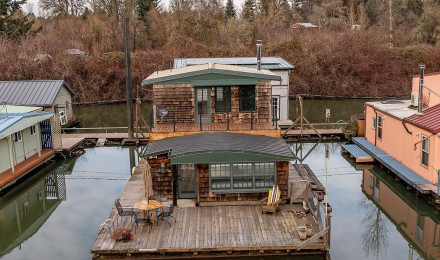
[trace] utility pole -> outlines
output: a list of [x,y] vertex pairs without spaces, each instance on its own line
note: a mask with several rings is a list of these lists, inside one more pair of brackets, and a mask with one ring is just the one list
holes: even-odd
[[129,18],[124,18],[124,44],[125,58],[126,80],[127,112],[128,134],[128,138],[132,138],[134,137],[133,132],[134,134],[133,123],[133,95],[132,91],[131,68],[130,48],[129,37]]

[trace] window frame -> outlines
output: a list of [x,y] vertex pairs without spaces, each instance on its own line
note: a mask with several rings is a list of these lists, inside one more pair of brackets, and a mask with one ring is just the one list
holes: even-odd
[[[244,113],[246,113],[255,112],[256,104],[256,86],[254,85],[245,85],[243,86],[239,86],[239,112]],[[253,89],[253,105],[251,109],[250,110],[244,109],[243,110],[242,100],[251,100],[252,99],[248,97],[244,99],[243,99],[242,94],[243,89],[248,87],[252,87]]]
[[382,115],[380,115],[378,116],[377,127],[377,138],[380,140],[382,140],[383,136],[383,119],[384,119]]
[[[230,113],[231,111],[231,106],[232,108],[231,101],[232,99],[231,86],[216,86],[215,89],[215,109],[215,113]],[[223,110],[219,109],[218,106],[218,102],[217,89],[219,88],[223,88],[223,98],[222,102],[224,102],[223,105]],[[226,97],[225,99],[225,89],[228,88],[229,90],[229,99],[228,101]],[[225,103],[227,103],[229,102],[228,107],[227,107]]]
[[[421,136],[422,138],[423,141],[421,143],[421,165],[427,168],[429,164],[429,138],[426,136],[422,134]],[[426,153],[426,164],[424,164],[423,159],[423,154]],[[428,146],[426,151],[424,148],[424,144],[426,141]],[[423,140],[425,138],[427,139]]]
[[14,142],[17,143],[21,142],[23,140],[22,131],[17,131],[19,132],[15,132],[14,135]]
[[[209,191],[215,193],[219,194],[236,193],[248,193],[263,192],[267,192],[274,185],[276,185],[277,175],[276,162],[251,162],[247,163],[243,162],[241,163],[215,163],[209,164]],[[252,167],[251,171],[252,173],[252,188],[234,188],[234,176],[238,179],[236,174],[234,174],[234,168],[240,165],[246,165],[251,163]],[[224,185],[230,188],[216,189],[212,189],[212,180],[217,178],[212,176],[212,165],[228,165],[229,169],[229,174],[224,175],[230,178],[229,185]],[[264,187],[256,187],[256,177],[259,177],[255,173],[256,165],[267,167],[265,164],[271,164],[271,169],[269,169],[273,171],[273,182],[270,186]],[[259,176],[267,176],[271,175],[267,173]],[[225,177],[217,177],[220,179]],[[244,175],[239,177],[246,176]]]
[[372,119],[372,129],[375,130],[376,130],[376,127],[377,121],[376,117],[373,116]]
[[30,132],[31,136],[35,135],[36,133],[36,125],[34,125],[30,127]]

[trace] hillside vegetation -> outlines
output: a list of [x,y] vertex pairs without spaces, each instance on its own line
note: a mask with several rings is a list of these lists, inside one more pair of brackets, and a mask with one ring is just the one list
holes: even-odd
[[[230,3],[225,7],[221,0],[171,0],[171,7],[165,11],[159,0],[105,1],[100,0],[80,1],[42,0],[41,4],[46,11],[43,16],[24,15],[19,11],[2,13],[0,4],[0,80],[43,79],[64,79],[78,92],[78,102],[124,99],[125,95],[125,77],[122,22],[124,17],[130,17],[133,84],[141,97],[149,92],[140,89],[140,82],[157,69],[168,69],[175,57],[210,57],[255,56],[255,43],[258,38],[264,41],[263,56],[280,56],[295,65],[296,69],[291,73],[291,94],[362,97],[409,95],[412,75],[417,74],[419,63],[427,64],[427,72],[440,71],[440,49],[437,43],[440,26],[440,3],[433,1],[410,0],[368,1],[334,0],[299,2],[284,0],[246,0],[241,13]],[[31,21],[32,30],[17,29],[12,31],[8,25],[8,16],[14,18],[21,17]],[[292,30],[289,25],[297,22],[312,22],[319,26],[320,30]],[[76,48],[91,54],[78,57],[66,54],[65,50]],[[359,30],[351,30],[353,24],[361,25]],[[390,5],[392,12],[390,24]]]

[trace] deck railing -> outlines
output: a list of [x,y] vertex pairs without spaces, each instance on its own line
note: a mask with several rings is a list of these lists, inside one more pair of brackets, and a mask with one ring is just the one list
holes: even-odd
[[[61,131],[63,134],[68,133],[127,133],[128,131],[128,127],[93,127],[89,128],[61,128]],[[149,131],[149,128],[145,127],[140,128],[145,129],[145,133]]]

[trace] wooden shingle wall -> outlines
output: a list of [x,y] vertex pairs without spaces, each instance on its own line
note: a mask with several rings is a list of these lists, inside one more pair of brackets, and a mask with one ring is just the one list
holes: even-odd
[[[169,159],[168,159],[167,155],[160,155],[155,158],[148,159],[148,162],[151,168],[152,181],[154,194],[155,196],[171,198],[173,194],[172,189],[172,166]],[[165,163],[165,173],[161,173],[161,163]]]
[[169,111],[168,115],[163,118],[163,123],[158,117],[158,124],[164,123],[167,124],[173,123],[173,112],[175,115],[176,123],[194,123],[194,88],[189,84],[172,84],[168,85],[153,85],[153,98],[156,108],[164,107]]

